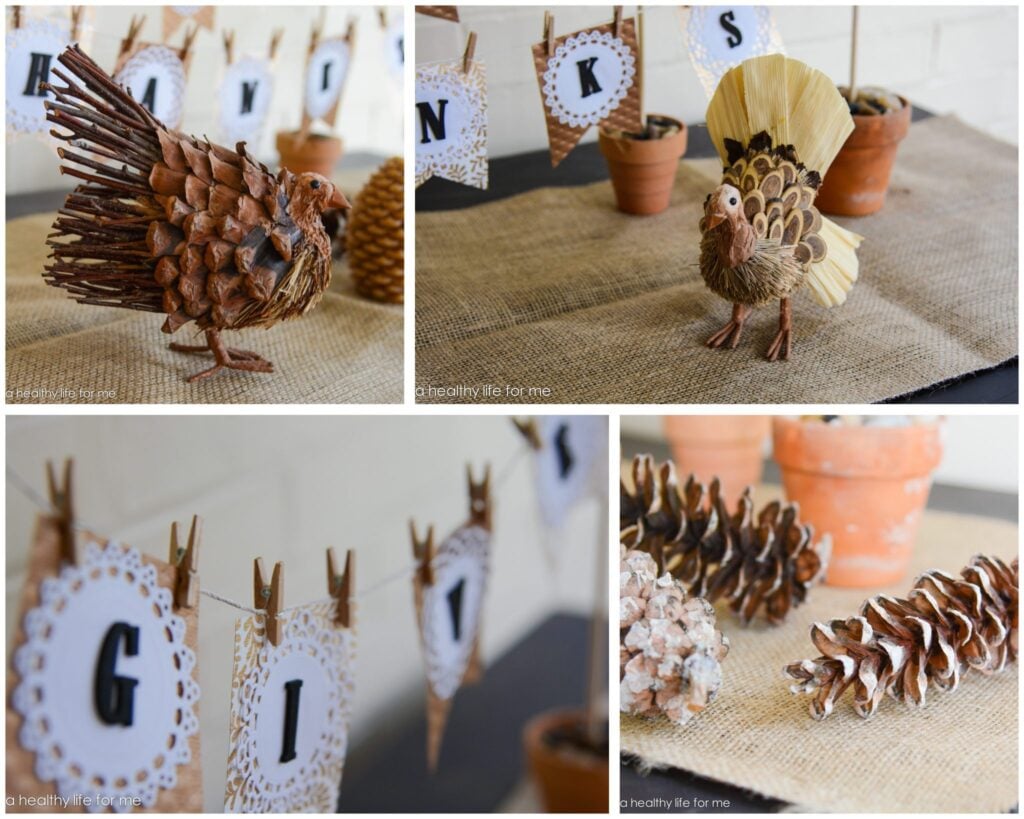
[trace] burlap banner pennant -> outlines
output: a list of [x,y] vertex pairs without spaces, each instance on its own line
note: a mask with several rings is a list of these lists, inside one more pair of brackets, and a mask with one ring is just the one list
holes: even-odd
[[167,41],[183,22],[192,22],[197,28],[201,27],[213,31],[215,6],[163,6],[163,40]]
[[304,79],[304,101],[303,116],[304,130],[308,130],[308,123],[320,119],[332,126],[336,119],[350,64],[354,40],[354,24],[349,24],[346,35],[321,39],[319,28],[315,28],[312,36]]
[[435,548],[432,526],[423,540],[418,539],[414,524],[412,528],[413,550],[420,567],[414,577],[414,600],[427,678],[427,760],[430,771],[436,770],[445,726],[453,697],[462,684],[478,680],[482,672],[479,655],[479,632],[489,566],[491,531],[490,471],[488,467],[482,482],[476,483],[469,472],[470,514],[468,520]]
[[173,534],[172,552],[185,555],[176,566],[141,554],[133,548],[86,533],[75,533],[57,516],[39,517],[19,613],[8,676],[6,783],[9,810],[46,812],[154,810],[167,813],[202,811],[202,788],[198,715],[198,577],[194,569],[198,545],[195,522],[188,549],[179,551]]
[[257,142],[267,121],[274,84],[273,66],[277,47],[283,31],[277,29],[272,36],[268,56],[247,55],[235,60],[233,31],[223,34],[227,63],[218,93],[219,111],[218,119],[222,141],[229,146],[241,142]]
[[425,6],[417,5],[415,8],[418,13],[454,22],[459,22],[459,15],[457,6]]
[[713,96],[723,73],[749,58],[771,53],[785,53],[781,38],[775,25],[771,9],[764,6],[692,6],[681,9],[681,23],[686,47],[692,63],[709,99]]
[[553,34],[553,16],[546,12],[544,39],[532,47],[537,79],[545,114],[553,168],[557,166],[593,125],[604,125],[627,132],[642,131],[638,66],[638,49],[634,19],[617,20],[613,23],[580,30],[556,39]]
[[345,592],[336,601],[299,606],[282,613],[283,565],[276,564],[270,594],[263,600],[262,562],[257,560],[257,606],[266,609],[266,614],[244,616],[236,624],[231,700],[229,752],[225,797],[226,812],[262,813],[333,812],[337,804],[346,754],[354,688],[355,628],[347,612],[350,585],[338,582]]
[[487,135],[487,96],[485,67],[482,62],[464,58],[459,60],[416,66],[416,109],[414,121],[416,130],[416,186],[420,185],[433,175],[470,186],[486,189],[488,184]]
[[542,519],[547,527],[556,528],[562,526],[572,506],[583,497],[604,493],[607,488],[607,420],[602,416],[544,416],[515,423],[530,444],[534,455],[536,493]]
[[169,128],[177,128],[181,124],[188,71],[191,57],[191,48],[197,29],[188,32],[181,48],[161,44],[137,42],[137,37],[144,22],[144,17],[132,18],[128,34],[122,41],[119,55],[114,68],[113,79],[119,85],[129,90],[132,97]]
[[58,67],[57,56],[69,45],[82,39],[82,35],[92,31],[81,25],[85,7],[73,7],[66,20],[55,17],[27,18],[27,9],[18,8],[13,25],[6,35],[6,122],[8,135],[33,135],[50,140],[49,133],[52,126],[46,119],[44,102],[49,94],[40,88],[41,83],[52,82],[62,85],[51,73],[52,68]]

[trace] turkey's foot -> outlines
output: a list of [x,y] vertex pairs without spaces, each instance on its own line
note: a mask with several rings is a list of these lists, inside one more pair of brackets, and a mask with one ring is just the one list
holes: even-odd
[[734,304],[731,320],[725,325],[706,342],[706,346],[713,348],[719,348],[727,345],[730,349],[734,349],[738,345],[745,322],[751,314],[752,309],[740,304]]
[[788,360],[792,349],[792,323],[790,303],[788,298],[780,300],[780,317],[779,330],[767,352],[767,359],[772,362],[779,359]]
[[225,346],[216,330],[206,330],[207,345],[188,345],[173,343],[169,345],[171,350],[188,354],[212,353],[216,362],[213,367],[190,376],[186,381],[193,383],[213,375],[222,369],[232,369],[253,372],[273,372],[273,364],[254,352]]

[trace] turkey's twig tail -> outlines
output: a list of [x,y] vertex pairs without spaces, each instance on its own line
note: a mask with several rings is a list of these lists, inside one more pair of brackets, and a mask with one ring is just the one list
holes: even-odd
[[44,85],[53,97],[46,100],[47,119],[64,130],[52,130],[53,137],[67,144],[57,149],[62,161],[61,172],[84,181],[68,196],[48,238],[52,260],[43,274],[50,284],[67,290],[80,302],[162,313],[163,288],[153,279],[153,264],[146,240],[150,223],[163,212],[153,197],[148,175],[160,157],[159,121],[114,82],[78,46],[69,46],[57,59],[64,68],[52,71],[65,85]]

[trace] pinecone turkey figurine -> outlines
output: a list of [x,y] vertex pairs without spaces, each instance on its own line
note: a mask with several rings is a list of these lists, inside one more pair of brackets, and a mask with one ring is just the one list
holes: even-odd
[[780,327],[766,354],[769,360],[788,359],[792,345],[792,314],[790,297],[805,284],[819,303],[828,308],[843,303],[858,274],[856,249],[863,238],[822,217],[813,204],[825,172],[854,127],[846,102],[826,75],[795,60],[776,54],[750,59],[724,74],[707,110],[707,128],[725,167],[721,184],[706,197],[701,225],[700,270],[707,287],[733,304],[732,319],[706,342],[709,347],[736,347],[753,308],[780,301]]
[[171,349],[185,353],[212,353],[216,365],[190,377],[189,382],[205,378],[224,368],[258,372],[272,372],[272,364],[254,353],[225,346],[221,330],[271,326],[280,321],[304,315],[318,303],[331,279],[331,246],[320,217],[326,209],[350,207],[343,194],[327,179],[315,173],[293,174],[285,168],[275,177],[239,143],[235,151],[167,129],[76,46],[69,46],[57,59],[67,72],[53,69],[65,87],[44,86],[54,97],[46,101],[47,119],[70,133],[52,132],[69,146],[60,148],[61,172],[85,180],[66,198],[48,242],[53,260],[43,273],[49,284],[66,289],[78,302],[167,314],[162,330],[170,334],[192,321],[205,333],[206,346],[171,344]]

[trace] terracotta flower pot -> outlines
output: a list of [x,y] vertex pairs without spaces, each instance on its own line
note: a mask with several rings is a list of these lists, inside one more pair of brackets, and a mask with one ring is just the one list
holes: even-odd
[[342,152],[342,141],[337,137],[315,134],[311,134],[303,141],[299,142],[299,131],[282,131],[277,133],[276,144],[280,159],[280,165],[295,173],[315,172],[330,179]]
[[812,524],[817,532],[832,535],[833,551],[825,582],[838,586],[874,588],[903,581],[914,549],[918,527],[929,493],[933,472],[942,459],[941,423],[925,423],[899,427],[854,427],[802,422],[794,419],[776,418],[773,426],[774,456],[780,466],[786,497],[800,504],[801,518]]
[[825,175],[815,204],[823,213],[844,216],[863,216],[877,212],[883,207],[899,143],[907,134],[911,117],[911,104],[901,96],[903,108],[878,116],[854,115],[854,129]]
[[653,215],[667,209],[679,161],[685,152],[687,143],[687,131],[684,123],[662,115],[651,115],[652,117],[678,125],[679,131],[658,139],[631,139],[615,135],[602,127],[599,132],[599,147],[608,164],[618,208],[624,212],[637,215]]
[[763,469],[763,445],[770,432],[770,420],[768,416],[665,416],[664,429],[681,481],[692,473],[707,486],[716,475],[721,483],[724,498],[731,505],[746,486],[760,483]]
[[603,814],[608,812],[609,768],[607,754],[602,756],[593,751],[556,741],[557,737],[578,732],[584,718],[582,710],[568,709],[545,712],[531,719],[524,728],[523,739],[530,770],[541,794],[546,812],[566,812]]

